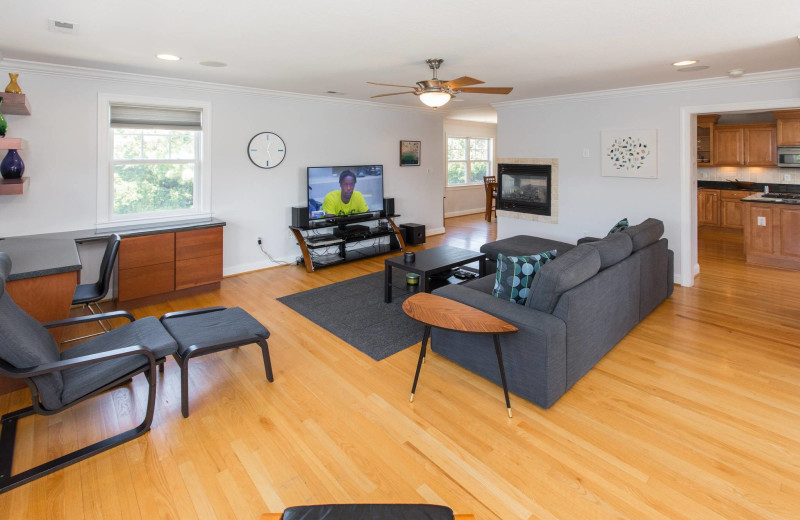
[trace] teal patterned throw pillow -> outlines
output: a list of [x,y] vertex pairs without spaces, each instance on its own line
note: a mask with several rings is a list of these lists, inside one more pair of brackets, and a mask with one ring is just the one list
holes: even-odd
[[609,232],[609,234],[611,234],[619,232],[629,227],[629,223],[627,218],[624,218],[618,222]]
[[533,255],[525,256],[507,256],[498,252],[496,278],[492,296],[524,305],[530,293],[530,288],[535,275],[542,265],[556,257],[557,249]]

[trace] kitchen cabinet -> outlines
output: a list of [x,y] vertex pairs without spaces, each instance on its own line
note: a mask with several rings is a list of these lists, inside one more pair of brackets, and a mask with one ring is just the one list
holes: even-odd
[[714,130],[714,156],[713,165],[718,166],[777,166],[776,146],[777,148],[776,125],[769,123],[760,124],[734,125],[717,125]]
[[719,226],[720,222],[720,190],[708,189],[698,189],[697,213],[698,225],[706,225]]
[[737,190],[720,190],[720,226],[724,228],[735,229],[743,229],[744,209],[745,203],[740,200],[756,192]]
[[800,270],[800,210],[798,206],[785,204],[746,202],[744,217],[744,240],[745,254],[747,263],[789,269]]
[[697,115],[697,167],[707,167],[713,165],[714,128],[716,123],[720,116],[713,114],[708,115]]
[[776,116],[777,125],[777,146],[800,146],[800,110],[791,110],[787,111],[776,111],[772,113]]

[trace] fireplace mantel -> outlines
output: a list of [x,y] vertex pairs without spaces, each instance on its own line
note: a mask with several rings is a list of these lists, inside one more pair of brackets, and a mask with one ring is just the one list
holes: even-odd
[[497,216],[518,219],[549,223],[558,223],[558,202],[559,198],[558,183],[558,159],[552,158],[545,159],[527,158],[498,158],[496,163],[511,164],[551,165],[551,186],[550,190],[551,204],[551,215],[542,215],[497,209]]

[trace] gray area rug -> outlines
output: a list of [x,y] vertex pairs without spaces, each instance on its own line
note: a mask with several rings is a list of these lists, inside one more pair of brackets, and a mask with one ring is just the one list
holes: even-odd
[[394,273],[393,298],[391,304],[384,303],[383,272],[378,272],[349,280],[278,298],[281,302],[377,361],[388,357],[421,341],[425,326],[409,317],[402,311],[402,303],[413,293],[405,290],[404,276],[399,272]]

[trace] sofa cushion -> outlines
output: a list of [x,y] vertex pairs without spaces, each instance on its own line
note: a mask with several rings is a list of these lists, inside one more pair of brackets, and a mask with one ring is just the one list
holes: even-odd
[[632,243],[634,252],[655,242],[660,239],[664,232],[664,225],[662,221],[653,218],[650,218],[635,226],[630,227],[622,231],[630,236]]
[[611,234],[605,238],[597,241],[585,242],[589,246],[596,248],[600,255],[601,263],[600,270],[603,270],[613,265],[630,256],[632,249],[632,242],[630,236],[624,233],[617,233]]
[[629,223],[627,218],[624,218],[621,220],[610,229],[609,234],[614,234],[619,232],[629,227]]
[[507,256],[502,253],[498,253],[495,282],[492,294],[493,296],[519,304],[524,305],[528,297],[531,285],[536,274],[543,265],[556,257],[557,251],[553,250],[526,256]]
[[542,312],[551,313],[556,306],[561,295],[566,291],[576,286],[595,275],[599,271],[601,263],[599,251],[588,244],[582,244],[559,256],[558,261],[548,263],[542,267],[534,278],[529,297],[526,305]]

